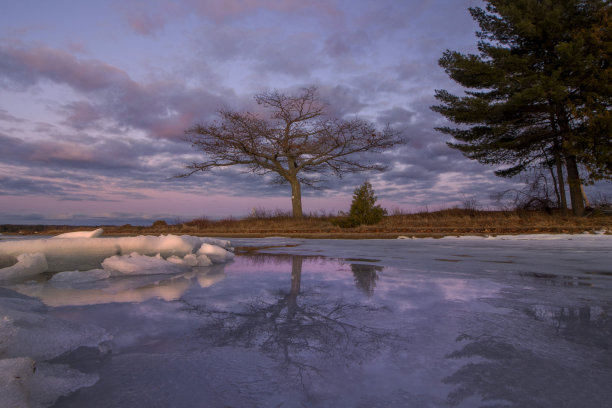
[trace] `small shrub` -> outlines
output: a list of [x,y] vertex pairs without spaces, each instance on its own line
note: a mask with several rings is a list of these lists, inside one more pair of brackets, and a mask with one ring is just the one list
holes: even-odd
[[155,220],[157,221],[153,222],[152,227],[164,227],[168,226],[167,222],[164,220]]
[[351,228],[360,225],[373,225],[379,223],[388,212],[379,205],[375,205],[378,198],[374,194],[371,184],[367,180],[359,187],[355,189],[348,217],[342,217],[331,220],[332,224],[344,228]]
[[354,191],[353,200],[350,208],[349,217],[359,224],[372,225],[380,222],[387,211],[379,205],[375,205],[377,198],[374,194],[371,184],[367,181]]
[[201,217],[182,223],[185,225],[189,227],[202,228],[210,227],[213,223],[209,218],[205,216],[201,216]]

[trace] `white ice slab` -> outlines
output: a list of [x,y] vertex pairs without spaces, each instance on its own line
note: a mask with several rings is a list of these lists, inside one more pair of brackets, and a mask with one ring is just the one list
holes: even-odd
[[47,271],[48,267],[45,255],[41,253],[23,253],[17,256],[17,263],[9,267],[0,269],[0,281],[33,276]]
[[104,229],[100,228],[92,231],[77,231],[68,233],[60,234],[52,238],[58,239],[72,238],[70,239],[78,238],[94,238],[99,237],[103,234],[103,230]]
[[186,265],[168,261],[159,256],[151,256],[141,255],[136,252],[134,252],[129,255],[116,255],[105,259],[102,263],[103,269],[108,271],[115,275],[139,275],[162,274],[175,274],[187,271],[189,267]]
[[[0,267],[9,267],[15,265],[19,256],[28,253],[35,253],[44,255],[48,265],[48,271],[54,272],[74,270],[86,270],[99,268],[102,261],[107,258],[117,255],[124,255],[136,252],[141,255],[153,256],[159,254],[164,258],[172,256],[183,257],[190,254],[198,256],[205,255],[214,263],[227,262],[233,258],[229,241],[210,238],[197,237],[185,235],[162,235],[160,236],[111,237],[87,237],[34,239],[0,242]],[[207,261],[203,258],[197,261],[204,265]]]

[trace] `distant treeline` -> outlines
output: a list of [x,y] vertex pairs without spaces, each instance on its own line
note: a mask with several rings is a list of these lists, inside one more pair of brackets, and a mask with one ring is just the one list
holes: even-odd
[[84,228],[85,227],[81,227],[62,225],[44,225],[40,224],[36,225],[30,225],[8,224],[0,224],[0,233],[26,233],[30,234],[35,233],[40,233],[51,230],[65,231],[69,231],[77,229]]

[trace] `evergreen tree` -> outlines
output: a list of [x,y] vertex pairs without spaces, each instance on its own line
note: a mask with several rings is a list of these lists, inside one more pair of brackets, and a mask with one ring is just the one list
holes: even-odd
[[377,198],[374,193],[371,183],[365,181],[361,186],[357,187],[354,191],[352,202],[348,216],[340,217],[331,220],[332,224],[336,225],[342,228],[352,228],[361,225],[371,225],[379,223],[388,212],[379,205],[376,205]]
[[361,186],[355,189],[349,213],[349,218],[357,225],[372,225],[381,221],[386,212],[380,205],[376,205],[377,198],[374,193],[371,183],[365,181]]
[[564,203],[563,176],[562,166],[566,168],[573,213],[582,216],[584,208],[578,164],[584,164],[590,179],[610,178],[612,174],[611,114],[610,109],[612,99],[610,3],[606,0],[486,0],[486,8],[470,8],[470,13],[480,26],[478,55],[461,53],[447,50],[439,62],[451,78],[466,88],[465,96],[456,96],[444,90],[436,90],[436,98],[442,103],[431,108],[461,127],[443,127],[437,129],[451,135],[459,142],[448,143],[469,158],[483,163],[504,166],[495,173],[509,178],[535,165],[556,168],[558,186]]

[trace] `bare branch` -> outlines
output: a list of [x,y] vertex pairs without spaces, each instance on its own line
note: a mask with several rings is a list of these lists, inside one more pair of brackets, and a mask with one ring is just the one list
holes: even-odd
[[[272,172],[291,185],[294,204],[294,216],[301,216],[301,202],[300,183],[311,185],[321,180],[325,173],[341,176],[346,173],[373,170],[380,171],[385,168],[381,164],[365,164],[355,155],[367,152],[380,152],[403,142],[398,132],[388,127],[379,132],[372,123],[358,118],[347,120],[325,117],[326,105],[320,100],[315,87],[308,87],[297,95],[289,95],[276,91],[258,94],[254,97],[258,104],[268,109],[270,117],[262,117],[250,112],[238,112],[227,109],[218,111],[219,120],[211,123],[197,125],[187,130],[188,140],[194,148],[203,152],[206,160],[186,166],[187,172],[179,177],[187,177],[196,172],[236,165],[245,167],[250,172],[260,174]],[[305,177],[304,174],[317,175],[316,177]]]

